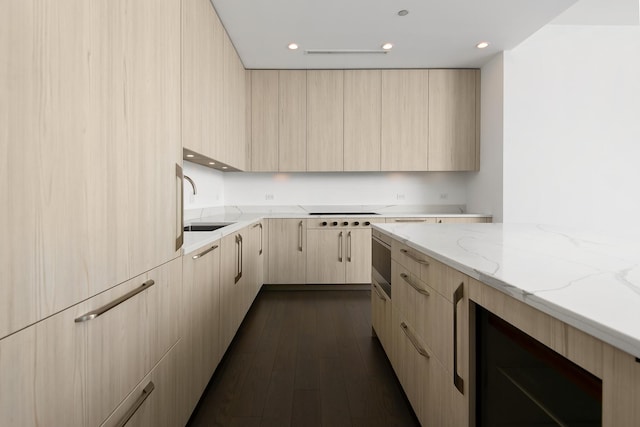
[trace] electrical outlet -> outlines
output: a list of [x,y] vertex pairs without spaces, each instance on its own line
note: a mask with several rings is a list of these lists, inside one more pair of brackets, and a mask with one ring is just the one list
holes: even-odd
[[441,193],[440,195],[440,199],[443,200],[449,199],[448,198],[448,193]]
[[265,200],[274,200],[274,195],[269,193],[266,193],[265,196]]
[[400,194],[399,192],[396,196],[397,200],[405,200],[405,194]]

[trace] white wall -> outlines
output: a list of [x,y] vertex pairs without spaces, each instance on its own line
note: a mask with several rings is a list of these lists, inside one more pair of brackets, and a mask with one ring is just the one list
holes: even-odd
[[224,192],[226,205],[325,205],[336,204],[359,205],[395,205],[399,204],[414,205],[418,204],[439,205],[465,205],[467,196],[467,173],[416,172],[413,173],[224,173]]
[[494,222],[502,222],[503,216],[503,103],[504,94],[503,56],[501,52],[481,69],[481,147],[480,172],[470,174],[467,195],[467,211],[472,212],[492,213]]
[[639,215],[640,209],[640,27],[547,26],[504,56],[504,222],[532,222],[584,226],[596,229],[611,228],[622,231],[629,227],[637,231],[640,227]]
[[209,207],[224,206],[224,174],[218,171],[192,162],[183,161],[183,174],[193,179],[197,189],[197,194],[193,196],[193,190],[190,184],[185,180],[184,185],[184,209],[197,209]]

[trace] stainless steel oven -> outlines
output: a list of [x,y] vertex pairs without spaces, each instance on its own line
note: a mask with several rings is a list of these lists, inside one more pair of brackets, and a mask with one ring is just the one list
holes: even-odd
[[377,230],[373,229],[372,232],[372,279],[391,299],[391,238],[385,234]]

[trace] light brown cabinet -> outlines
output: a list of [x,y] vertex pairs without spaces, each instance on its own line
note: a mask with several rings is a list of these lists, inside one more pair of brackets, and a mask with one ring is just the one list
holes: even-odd
[[306,106],[307,72],[299,70],[279,70],[279,109],[278,170],[284,172],[296,172],[307,171],[307,140],[306,136],[307,128],[306,120],[307,116]]
[[392,303],[390,298],[384,291],[377,282],[373,278],[372,283],[371,297],[372,317],[372,327],[387,355],[391,361],[394,357],[392,353],[393,349],[392,326],[393,328],[392,311]]
[[270,172],[279,170],[279,153],[278,149],[279,141],[279,72],[275,70],[268,70],[260,71],[252,70],[251,77],[251,171],[256,172]]
[[183,315],[180,347],[178,349],[181,369],[180,380],[180,392],[179,417],[183,423],[186,423],[222,356],[220,345],[220,242],[216,241],[190,254],[183,257]]
[[245,295],[244,286],[246,286],[246,278],[243,271],[244,265],[243,259],[246,239],[244,229],[235,233],[226,236],[221,240],[220,271],[220,316],[219,320],[220,336],[220,346],[222,354],[226,351],[244,317],[246,305],[244,295]]
[[221,157],[216,159],[243,171],[246,167],[246,113],[245,109],[246,95],[244,68],[226,31],[223,38],[223,64],[223,126],[224,131],[222,145]]
[[429,127],[429,104],[429,70],[382,70],[382,114],[381,137],[381,171],[421,171],[428,170],[428,149]]
[[307,76],[307,171],[313,172],[318,171],[343,171],[343,145],[344,121],[343,110],[344,74],[342,70],[308,70]]
[[269,219],[268,258],[268,284],[304,284],[306,280],[307,238],[307,229],[306,220],[296,219]]
[[381,70],[344,70],[344,171],[379,171],[381,167],[381,125],[382,121],[381,108],[381,92],[382,88],[381,75]]
[[251,225],[247,231],[247,245],[245,257],[246,261],[247,287],[246,285],[246,308],[249,309],[265,280],[264,273],[266,253],[266,231],[264,225],[264,220]]
[[479,104],[480,72],[476,70],[429,70],[429,109],[428,170],[435,171],[479,170],[478,150],[479,142]]

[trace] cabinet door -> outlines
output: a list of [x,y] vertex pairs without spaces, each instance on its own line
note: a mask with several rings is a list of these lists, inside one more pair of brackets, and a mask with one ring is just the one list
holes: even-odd
[[344,70],[344,171],[380,171],[381,137],[381,70]]
[[0,347],[0,426],[81,426],[88,425],[84,417],[85,401],[86,397],[84,390],[86,379],[86,328],[82,325],[75,323],[74,319],[86,310],[86,306],[79,304],[1,340]]
[[347,259],[346,246],[347,230],[332,230],[310,229],[307,232],[307,264],[306,277],[307,283],[314,284],[330,284],[345,283],[345,264]]
[[307,171],[343,171],[343,89],[344,75],[342,70],[309,70],[307,74]]
[[243,287],[246,279],[243,273],[243,245],[246,241],[243,237],[243,233],[239,232],[224,237],[221,242],[220,275],[220,343],[221,352],[223,355],[232,340],[244,316],[246,305],[243,297],[244,293]]
[[224,61],[223,84],[223,112],[224,122],[223,157],[222,161],[236,168],[241,170],[245,169],[246,127],[246,123],[245,100],[246,102],[244,68],[229,37],[225,31],[224,38]]
[[185,422],[199,399],[221,358],[219,339],[220,305],[220,253],[219,242],[215,242],[190,255],[183,257],[184,298],[182,344],[185,349],[181,356],[185,358],[182,362],[185,369],[181,383],[181,397],[185,400],[180,409],[186,413]]
[[279,85],[279,72],[275,70],[251,70],[251,89],[251,170],[255,172],[278,172],[278,107]]
[[302,284],[306,283],[306,261],[307,257],[306,242],[306,221],[297,219],[269,219],[269,237],[268,242],[269,252],[269,267],[268,271],[269,277],[268,283],[273,284]]
[[429,70],[382,70],[382,112],[381,141],[381,171],[422,171],[427,170],[428,141],[429,133]]
[[477,170],[479,166],[476,158],[476,147],[479,143],[478,125],[479,113],[477,105],[479,70],[429,70],[429,155],[428,170],[441,171]]
[[279,70],[279,134],[278,157],[279,171],[295,172],[300,171],[306,171],[306,162],[307,158],[306,149],[307,142],[306,137],[307,128],[306,123],[306,71],[294,70]]
[[354,229],[352,230],[346,230],[345,249],[346,257],[345,270],[345,283],[371,283],[371,229]]
[[248,244],[245,252],[246,262],[246,268],[248,280],[246,288],[247,290],[247,310],[249,309],[264,282],[264,276],[265,238],[265,233],[263,221],[253,224],[248,232]]
[[[0,54],[3,59],[0,87],[0,115],[3,121],[0,136],[0,171],[0,233],[3,237],[0,263],[0,338],[87,298],[93,287],[112,285],[127,278],[128,259],[126,231],[114,232],[116,228],[125,226],[126,197],[120,197],[123,180],[116,181],[116,148],[109,149],[87,136],[91,115],[91,68],[87,59],[91,41],[90,4],[81,0],[62,0],[53,5],[43,0],[28,2],[13,0],[0,2],[0,25],[4,42],[0,45]],[[122,146],[122,141],[112,140],[112,144]]]
[[[86,320],[87,340],[87,403],[88,425],[99,425],[118,405],[177,341],[179,332],[179,310],[182,294],[182,276],[181,259],[177,259],[158,268],[107,291],[89,300],[89,310],[98,310],[126,296],[126,299],[93,319]],[[141,290],[141,284],[147,284],[145,289],[138,293],[130,294],[131,291]],[[154,281],[153,286],[148,286],[150,280]]]
[[375,281],[372,284],[371,298],[372,312],[372,327],[374,330],[389,359],[393,359],[391,353],[393,348],[391,335],[392,321],[392,313],[391,300]]
[[213,8],[208,0],[183,0],[182,5],[182,138],[184,147],[214,159],[220,159],[224,141],[223,76],[224,29]]
[[471,223],[483,223],[487,222],[487,217],[438,217],[436,220],[437,223],[452,223],[456,224]]

